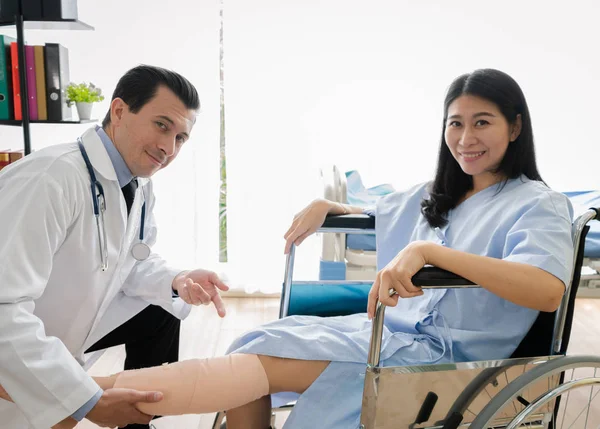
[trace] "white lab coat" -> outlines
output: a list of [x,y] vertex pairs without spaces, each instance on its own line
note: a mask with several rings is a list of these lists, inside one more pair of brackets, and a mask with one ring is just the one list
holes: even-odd
[[126,205],[111,161],[95,129],[90,129],[81,138],[106,196],[105,222],[108,241],[108,271],[102,272],[100,268],[100,252],[95,218],[93,213],[89,174],[76,143],[60,145],[41,150],[4,169],[0,175],[0,383],[14,400],[15,404],[0,399],[0,426],[4,429],[45,429],[73,413],[93,396],[99,387],[82,367],[84,351],[105,335],[138,313],[150,303],[159,305],[179,318],[186,317],[191,308],[181,300],[172,298],[171,281],[180,270],[169,267],[156,253],[141,263],[133,259],[130,249],[139,239],[141,208],[145,197],[147,203],[144,241],[151,246],[156,240],[156,228],[152,214],[154,202],[151,180],[139,179],[139,186],[128,220]]

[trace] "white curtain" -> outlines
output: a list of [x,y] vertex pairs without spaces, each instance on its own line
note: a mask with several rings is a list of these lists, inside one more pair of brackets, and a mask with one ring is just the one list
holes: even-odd
[[[167,5],[164,1],[154,0],[123,1],[119,0],[78,0],[79,19],[94,27],[95,31],[26,30],[25,35],[28,43],[59,42],[69,49],[70,77],[73,82],[91,81],[104,90],[106,100],[93,106],[93,117],[101,121],[109,107],[110,98],[118,80],[128,69],[140,64],[156,65],[179,72],[193,83],[199,92],[202,108],[189,140],[184,146],[178,158],[166,169],[158,173],[154,178],[157,201],[155,212],[159,229],[158,241],[155,250],[177,267],[186,268],[201,266],[217,268],[218,246],[219,127],[219,0],[176,0]],[[45,125],[32,124],[32,148],[37,150],[50,145],[73,140],[91,125]],[[22,129],[15,127],[0,127],[0,147],[23,148]]]
[[[274,292],[280,290],[284,269],[283,236],[295,213],[315,197],[321,196],[318,179],[318,166],[333,162],[345,170],[358,168],[368,186],[390,182],[398,189],[432,178],[442,126],[442,105],[446,89],[455,77],[477,68],[492,67],[505,71],[517,80],[525,92],[532,115],[540,170],[546,181],[557,190],[598,188],[592,174],[597,167],[596,119],[599,113],[600,71],[597,52],[599,4],[593,0],[529,2],[509,0],[493,4],[471,0],[445,1],[372,0],[310,0],[284,2],[273,0],[225,0],[225,92],[228,172],[229,270],[236,286],[248,291]],[[299,248],[296,278],[314,278],[318,270],[319,244],[315,238]]]

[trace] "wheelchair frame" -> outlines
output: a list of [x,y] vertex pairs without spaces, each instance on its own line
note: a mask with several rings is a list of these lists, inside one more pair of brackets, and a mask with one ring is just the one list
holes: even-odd
[[[575,300],[579,283],[586,235],[589,228],[586,224],[593,219],[600,219],[600,210],[593,207],[573,221],[574,266],[571,278],[559,307],[555,313],[541,313],[512,358],[486,361],[395,367],[380,367],[380,357],[385,306],[378,303],[372,326],[370,348],[366,369],[360,424],[359,429],[455,429],[459,427],[484,428],[514,428],[525,424],[530,428],[548,428],[555,423],[559,405],[558,397],[563,393],[579,386],[600,384],[600,377],[596,377],[596,369],[600,370],[600,357],[576,356],[565,356],[569,340]],[[340,234],[374,234],[375,219],[365,215],[328,216],[318,232]],[[425,289],[481,287],[469,281],[444,270],[433,267],[425,267],[412,278],[414,284]],[[287,256],[281,299],[280,318],[288,314],[292,284],[295,245]],[[594,376],[562,384],[567,369],[594,368]],[[372,281],[293,281],[295,287],[310,284],[328,285],[353,284],[372,284]],[[415,393],[410,397],[402,396],[402,407],[398,406],[398,392],[408,387]],[[219,428],[225,414],[221,412],[216,416],[214,428]],[[523,407],[506,410],[502,408],[518,400]],[[527,341],[544,337],[532,347],[527,347]],[[288,405],[273,411],[287,410],[292,406]]]

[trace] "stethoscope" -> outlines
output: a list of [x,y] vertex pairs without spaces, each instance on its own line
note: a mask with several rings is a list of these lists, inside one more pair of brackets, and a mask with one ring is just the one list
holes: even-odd
[[[108,248],[106,231],[104,221],[104,213],[106,210],[105,198],[103,188],[101,184],[97,179],[93,168],[88,156],[85,148],[82,143],[81,138],[78,138],[78,145],[91,179],[91,189],[94,215],[96,219],[97,230],[99,242],[102,272],[108,270]],[[145,261],[150,255],[151,251],[149,246],[143,242],[144,237],[145,213],[145,201],[144,201],[141,212],[140,230],[139,237],[139,242],[134,245],[131,250],[132,256],[139,261]]]

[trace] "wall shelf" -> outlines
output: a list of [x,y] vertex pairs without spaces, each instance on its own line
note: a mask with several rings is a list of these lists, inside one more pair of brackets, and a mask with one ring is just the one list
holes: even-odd
[[[55,20],[49,20],[38,19],[34,20],[23,20],[23,28],[30,30],[93,30],[95,28],[81,21],[73,19]],[[16,26],[18,22],[14,21],[0,21],[0,27]]]
[[28,89],[26,72],[25,53],[25,38],[24,33],[25,29],[56,30],[94,30],[93,27],[77,19],[30,19],[25,17],[23,13],[23,0],[19,0],[18,5],[18,13],[14,15],[14,19],[10,20],[6,19],[0,20],[0,27],[6,27],[15,26],[17,34],[18,66],[22,120],[0,120],[0,125],[11,126],[19,126],[23,128],[24,145],[24,155],[31,153],[31,141],[30,124],[80,124],[96,122],[98,120],[30,120],[28,101]]
[[[80,124],[93,123],[99,121],[96,119],[91,119],[89,120],[71,120],[61,121],[39,120],[30,120],[29,123],[32,124]],[[0,120],[0,125],[17,126],[21,126],[24,122],[21,120]]]

